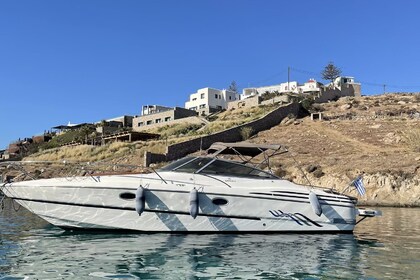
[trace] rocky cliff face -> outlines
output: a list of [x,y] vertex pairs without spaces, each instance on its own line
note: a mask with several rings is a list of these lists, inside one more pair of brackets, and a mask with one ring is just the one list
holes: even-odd
[[[358,198],[361,205],[401,206],[411,206],[420,207],[420,176],[416,175],[409,177],[399,174],[392,174],[376,173],[374,174],[363,174],[363,181],[366,189],[366,193],[363,197],[359,195],[354,186],[350,185],[350,184],[354,178],[350,178],[346,175],[340,174],[326,174],[319,178],[313,177],[315,176],[306,175],[312,185],[325,187],[334,189],[344,193]],[[302,175],[301,171],[296,168],[291,171],[294,182],[301,184],[308,184],[306,179]]]

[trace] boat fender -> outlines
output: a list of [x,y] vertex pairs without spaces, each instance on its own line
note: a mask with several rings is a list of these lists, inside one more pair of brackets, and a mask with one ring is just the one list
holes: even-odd
[[199,210],[199,202],[198,193],[197,189],[194,188],[190,193],[190,197],[189,201],[190,203],[190,207],[189,211],[191,216],[195,219],[197,217]]
[[139,186],[136,192],[136,195],[135,200],[136,204],[135,208],[137,213],[138,213],[140,217],[141,215],[145,209],[145,189],[141,186]]
[[316,194],[314,192],[310,191],[309,196],[309,200],[315,214],[319,216],[321,216],[322,212],[322,209]]

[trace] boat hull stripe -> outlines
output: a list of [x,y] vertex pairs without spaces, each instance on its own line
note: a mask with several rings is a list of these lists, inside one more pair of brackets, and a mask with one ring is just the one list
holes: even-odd
[[[129,207],[107,206],[103,205],[85,204],[73,203],[56,201],[52,201],[32,199],[25,199],[23,198],[9,197],[18,201],[27,201],[31,202],[51,204],[64,205],[83,207],[92,208],[99,208],[106,209],[119,210],[136,211],[134,207]],[[206,213],[199,213],[199,216],[214,217],[232,219],[256,220],[261,220],[261,218],[257,217],[244,216],[232,215],[225,215]],[[185,215],[189,216],[190,214],[189,212],[164,210],[152,209],[145,209],[144,212],[164,213],[169,214],[181,215]]]

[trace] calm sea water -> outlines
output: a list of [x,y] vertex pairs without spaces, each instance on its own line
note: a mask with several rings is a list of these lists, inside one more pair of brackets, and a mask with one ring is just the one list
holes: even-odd
[[144,234],[102,234],[66,232],[50,225],[23,209],[15,212],[9,202],[0,214],[0,279],[420,279],[420,209],[394,208],[382,208],[384,217],[365,221],[359,224],[354,234],[318,235],[294,234],[249,235],[214,234],[210,235]]

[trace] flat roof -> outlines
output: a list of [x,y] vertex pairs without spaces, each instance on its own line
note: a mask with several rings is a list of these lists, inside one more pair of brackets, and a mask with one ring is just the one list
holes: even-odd
[[83,126],[90,125],[94,125],[90,123],[82,123],[80,124],[75,124],[65,125],[61,125],[53,127],[51,128],[54,129],[61,129],[59,130],[66,129],[74,129],[79,128]]

